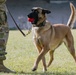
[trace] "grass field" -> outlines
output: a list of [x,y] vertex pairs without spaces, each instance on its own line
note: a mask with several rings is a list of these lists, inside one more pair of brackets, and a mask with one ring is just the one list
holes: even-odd
[[[33,44],[32,37],[32,33],[27,36],[28,37],[23,37],[21,33],[18,31],[10,31],[9,37],[7,45],[7,49],[6,50],[8,54],[6,55],[7,59],[7,60],[4,61],[4,63],[6,66],[7,67],[12,70],[18,73],[14,74],[15,73],[0,73],[0,75],[76,75],[76,64],[74,60],[67,49],[64,45],[63,43],[59,48],[57,48],[54,54],[55,59],[54,60],[51,66],[49,67],[47,72],[45,73],[42,72],[42,68],[43,66],[41,62],[39,64],[38,68],[36,72],[32,72],[31,70],[33,66],[34,62],[38,55],[38,53],[36,49]],[[75,46],[75,50],[76,48],[76,30],[72,30],[73,36],[74,36]],[[49,57],[48,53],[46,56],[47,60],[48,63]],[[24,32],[26,33],[25,30]]]

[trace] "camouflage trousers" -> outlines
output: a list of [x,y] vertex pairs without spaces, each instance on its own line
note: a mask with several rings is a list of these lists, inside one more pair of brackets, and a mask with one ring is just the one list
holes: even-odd
[[5,60],[6,59],[5,55],[8,53],[5,52],[6,48],[7,40],[8,40],[9,30],[7,22],[7,17],[5,11],[0,11],[0,60]]

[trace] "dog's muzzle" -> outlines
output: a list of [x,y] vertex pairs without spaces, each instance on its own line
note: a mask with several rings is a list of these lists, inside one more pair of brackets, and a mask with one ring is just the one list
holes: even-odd
[[37,24],[38,20],[38,13],[33,11],[34,12],[32,12],[26,16],[28,16],[28,21],[32,23],[33,24]]

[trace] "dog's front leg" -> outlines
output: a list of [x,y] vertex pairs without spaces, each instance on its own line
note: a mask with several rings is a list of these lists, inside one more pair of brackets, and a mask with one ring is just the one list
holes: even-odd
[[[47,71],[46,62],[45,56],[42,57],[43,68],[43,72]],[[40,42],[39,44],[36,40],[35,43],[35,44],[38,50],[39,53],[39,55],[42,50],[42,46],[40,44]]]
[[52,54],[54,54],[54,50],[50,50],[49,52],[50,56],[50,59],[48,64],[47,67],[49,67],[54,59],[54,55]]
[[37,68],[40,61],[45,55],[48,51],[46,48],[43,48],[36,60],[33,67],[32,71],[35,71]]
[[46,62],[45,56],[43,56],[42,61],[44,67],[43,68],[43,72],[47,71]]

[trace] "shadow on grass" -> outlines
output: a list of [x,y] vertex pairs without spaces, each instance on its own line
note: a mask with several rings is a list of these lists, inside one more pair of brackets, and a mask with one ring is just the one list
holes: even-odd
[[14,75],[17,75],[15,74],[20,75],[76,75],[76,73],[72,72],[66,72],[66,71],[62,73],[60,72],[35,72],[37,71],[33,72],[22,72],[24,71],[19,72],[13,71],[9,71],[11,72],[3,72],[6,73],[10,74],[10,73]]
[[57,72],[53,73],[55,72],[51,73],[53,72],[46,72],[42,73],[36,72],[30,72],[32,73],[28,72],[29,73],[25,72],[16,72],[15,74],[21,75],[19,74],[24,75],[76,75],[76,73],[71,73],[73,72],[68,73],[68,72],[63,73]]

